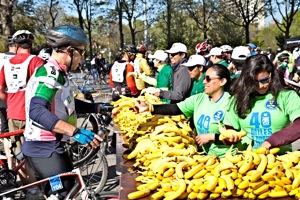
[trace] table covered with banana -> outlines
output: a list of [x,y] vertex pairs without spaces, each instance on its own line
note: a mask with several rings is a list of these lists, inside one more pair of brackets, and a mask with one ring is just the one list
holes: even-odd
[[[193,132],[186,118],[182,115],[173,116],[163,115],[153,115],[149,112],[138,113],[135,106],[137,100],[153,104],[160,104],[159,98],[151,95],[146,95],[135,98],[130,98],[122,96],[120,100],[112,103],[117,106],[113,109],[114,117],[114,123],[123,133],[123,138],[126,143],[126,147],[131,150],[129,154],[123,156],[127,159],[134,161],[133,168],[136,174],[130,178],[135,181],[134,190],[127,194],[127,199],[162,199],[166,200],[181,199],[271,199],[275,198],[284,199],[289,199],[300,198],[300,151],[287,152],[285,155],[277,155],[279,148],[268,149],[262,148],[253,150],[250,144],[246,150],[233,154],[232,146],[226,153],[223,159],[213,155],[206,155],[198,151]],[[220,125],[220,135],[221,139],[228,137],[232,134],[246,135],[246,133],[228,129],[226,129]],[[123,184],[121,188],[121,195],[123,188],[131,184]]]

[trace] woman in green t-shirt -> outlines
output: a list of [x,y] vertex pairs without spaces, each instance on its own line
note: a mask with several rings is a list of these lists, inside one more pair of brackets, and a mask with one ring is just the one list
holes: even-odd
[[225,116],[224,124],[232,127],[237,130],[244,129],[248,134],[242,138],[242,143],[247,144],[252,140],[253,148],[256,149],[262,146],[270,148],[280,146],[282,152],[291,151],[291,147],[290,143],[298,139],[300,134],[300,99],[297,93],[288,87],[283,78],[283,74],[277,70],[267,56],[261,54],[247,58],[239,79],[235,83],[232,87],[232,94],[234,97]]
[[195,139],[198,145],[202,147],[205,152],[209,155],[213,155],[215,154],[221,157],[225,155],[230,146],[226,145],[219,141],[219,134],[218,123],[223,120],[228,105],[230,100],[230,94],[225,91],[229,88],[230,82],[230,74],[228,69],[224,66],[219,64],[215,64],[206,71],[206,75],[204,78],[204,93],[200,93],[192,96],[176,104],[152,105],[148,105],[142,102],[136,105],[141,113],[142,112],[150,110],[154,114],[177,115],[184,114],[186,118],[193,118],[197,134]]

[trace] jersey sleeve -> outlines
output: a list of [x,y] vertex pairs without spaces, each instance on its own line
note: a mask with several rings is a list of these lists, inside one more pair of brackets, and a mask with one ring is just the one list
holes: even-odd
[[127,85],[131,91],[132,96],[133,95],[135,95],[139,94],[139,90],[137,88],[135,83],[134,76],[127,76],[128,73],[133,72],[134,72],[134,69],[132,65],[131,64],[127,64],[126,71],[126,81]]
[[146,59],[141,59],[140,64],[140,68],[142,73],[144,73],[148,76],[151,76],[152,74],[152,72],[150,68],[149,64],[148,64]]
[[184,115],[188,118],[192,117],[193,116],[195,107],[194,107],[196,100],[197,96],[199,98],[201,98],[202,94],[198,94],[200,95],[195,95],[188,98],[181,102],[177,103],[177,105]]

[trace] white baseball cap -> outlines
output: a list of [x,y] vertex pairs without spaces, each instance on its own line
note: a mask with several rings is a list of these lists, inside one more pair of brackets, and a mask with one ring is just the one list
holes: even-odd
[[212,55],[217,56],[221,56],[222,54],[222,49],[218,47],[214,47],[210,50],[209,54],[204,57],[208,57]]
[[240,60],[244,60],[251,55],[250,51],[249,50],[246,46],[237,46],[239,47],[235,47],[233,50],[231,58],[234,59]]
[[157,59],[161,61],[165,61],[168,57],[168,54],[166,53],[162,50],[158,50],[156,51],[155,51],[154,55],[149,55],[148,58],[155,59]]
[[188,62],[181,65],[183,66],[190,67],[198,65],[205,66],[206,66],[206,61],[204,57],[200,55],[191,55],[189,58]]
[[181,43],[173,43],[172,47],[171,48],[171,49],[164,51],[171,54],[173,53],[177,53],[180,52],[187,53],[187,49],[186,45],[185,45]]

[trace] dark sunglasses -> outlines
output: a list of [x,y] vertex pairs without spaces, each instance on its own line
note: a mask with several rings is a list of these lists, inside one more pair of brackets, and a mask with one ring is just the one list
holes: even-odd
[[268,77],[258,80],[256,80],[256,81],[257,84],[262,83],[260,84],[265,84],[269,83],[271,78],[271,73]]
[[212,80],[216,79],[220,79],[220,77],[215,77],[205,76],[206,83],[207,81],[208,83]]
[[74,49],[79,52],[80,55],[83,56],[85,55],[86,51],[85,49],[80,49],[75,47],[71,47]]
[[173,57],[179,54],[178,52],[176,53],[171,53],[169,54],[172,58]]

